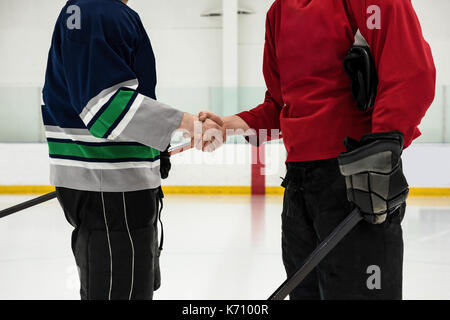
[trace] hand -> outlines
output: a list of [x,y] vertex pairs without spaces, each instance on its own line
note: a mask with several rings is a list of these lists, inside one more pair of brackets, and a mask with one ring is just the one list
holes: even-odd
[[186,135],[187,135],[192,138],[194,137],[195,125],[195,123],[199,121],[198,117],[190,114],[188,113],[184,113],[183,117],[178,129],[184,130]]
[[197,136],[195,147],[199,150],[206,152],[210,152],[214,151],[220,147],[226,140],[226,134],[225,130],[223,126],[224,124],[221,118],[215,114],[211,112],[200,112],[199,119],[202,123],[202,130],[200,138]]
[[[255,135],[255,131],[251,129],[248,125],[243,119],[236,115],[221,118],[215,114],[211,112],[207,111],[199,112],[199,120],[204,121],[208,119],[212,120],[216,122],[223,122],[223,128],[225,132],[223,141],[226,141],[226,137],[230,136],[239,135],[248,136]],[[209,151],[213,151],[217,149],[221,145],[213,144],[207,144]]]
[[222,126],[224,125],[223,119],[219,116],[212,112],[207,111],[203,111],[201,112],[200,112],[198,117],[200,121],[204,122],[205,121],[208,119],[212,120],[213,121]]
[[199,150],[201,150],[209,152],[213,151],[221,145],[224,141],[225,135],[225,131],[223,127],[223,123],[219,116],[212,117],[213,120],[205,118],[200,122],[198,116],[190,115],[192,114],[185,113],[178,129],[184,130],[184,136],[191,139],[191,143]]

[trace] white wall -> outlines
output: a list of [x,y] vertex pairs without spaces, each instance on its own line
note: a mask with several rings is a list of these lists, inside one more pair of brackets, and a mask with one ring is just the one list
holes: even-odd
[[[203,153],[193,150],[172,157],[173,167],[170,178],[164,182],[165,185],[188,186],[249,186],[251,179],[251,151],[249,145],[239,144],[241,145],[227,145],[219,151],[211,154]],[[48,150],[46,144],[0,144],[0,185],[49,185],[49,179]],[[416,144],[406,150],[404,154],[404,167],[409,184],[414,187],[450,187],[450,167],[447,162],[450,157],[450,145]],[[282,183],[280,177],[284,177],[285,171],[284,162],[286,153],[283,145],[279,144],[267,145],[266,159],[270,159],[266,180],[267,186],[278,186]]]
[[[204,18],[199,15],[206,10],[221,8],[221,0],[130,0],[130,6],[138,11],[147,29],[153,44],[158,64],[158,96],[163,101],[192,112],[211,107],[213,92],[208,88],[222,87],[222,17]],[[52,31],[59,12],[66,0],[0,0],[0,87],[31,87],[30,95],[36,95],[34,88],[42,86]],[[242,102],[242,107],[249,108],[263,99],[261,90],[264,85],[261,69],[264,39],[265,15],[273,0],[240,0],[239,6],[253,10],[256,14],[239,17],[239,87],[260,87],[250,92],[252,97]],[[438,85],[450,85],[450,21],[447,17],[450,11],[450,0],[413,0],[426,37],[432,47],[438,71]],[[6,145],[0,146],[0,185],[17,184],[48,184],[46,145]],[[413,186],[448,186],[448,165],[444,162],[450,155],[449,146],[415,145],[407,154],[405,166]],[[176,175],[168,182],[176,185],[193,183],[192,176],[201,170],[203,177],[194,184],[213,184],[248,185],[250,180],[249,166],[229,166],[221,167],[196,165],[185,171],[187,175]],[[4,105],[1,99],[2,119],[7,116],[10,109],[14,112],[15,105]],[[278,185],[280,173],[269,177],[270,185]],[[223,180],[215,180],[215,174],[221,175]],[[435,126],[433,122],[427,124],[427,129]],[[174,169],[183,171],[184,164]],[[30,108],[39,108],[37,103]],[[22,116],[17,121],[25,121]],[[434,119],[441,117],[439,112]],[[8,120],[15,126],[16,122]]]
[[[158,61],[159,84],[163,87],[187,87],[220,86],[222,77],[221,62],[222,43],[221,34],[222,18],[203,18],[199,15],[206,10],[221,7],[221,0],[130,0],[129,4],[140,14],[152,40]],[[51,35],[56,18],[66,0],[16,0],[12,1],[0,0],[0,44],[1,52],[0,67],[1,73],[0,86],[11,85],[42,85]],[[265,21],[265,13],[273,1],[269,0],[240,0],[240,6],[255,10],[255,15],[241,16],[239,22],[240,71],[239,76],[241,86],[264,86],[261,71]],[[438,80],[440,84],[450,85],[450,63],[447,57],[450,50],[450,21],[447,16],[450,11],[450,0],[413,0],[427,39],[431,44],[438,68]]]
[[[450,63],[449,59],[450,49],[450,20],[448,16],[450,12],[450,0],[412,0],[422,26],[423,32],[427,41],[430,43],[438,72],[437,73],[437,85],[450,85]],[[420,61],[416,62],[420,64]]]
[[0,67],[1,73],[0,82],[0,86],[24,86],[31,85],[40,86],[43,84],[48,51],[50,46],[52,31],[58,15],[66,1],[62,0],[19,0],[9,1],[1,0],[0,3]]
[[[152,41],[157,59],[159,84],[163,87],[197,87],[222,86],[222,17],[201,17],[200,14],[208,9],[221,8],[221,0],[197,0],[193,1],[177,0],[130,0],[129,5],[139,13]],[[19,85],[32,85],[41,86],[43,83],[48,51],[54,24],[65,0],[18,0],[10,1],[0,0],[0,45],[2,49],[0,63],[2,74],[0,78],[0,86]],[[260,71],[262,62],[262,46],[264,39],[264,22],[265,12],[270,4],[271,0],[247,0],[241,2],[244,6],[253,9],[257,14],[240,18],[240,44],[243,48],[244,62],[241,67],[251,63],[259,67],[250,66],[255,72],[241,72],[244,86],[262,86]],[[249,58],[246,49],[251,53],[250,57],[257,55],[259,59]]]
[[152,42],[157,60],[158,77],[159,85],[163,87],[197,87],[220,86],[222,78],[222,45],[221,28],[222,22],[221,18],[203,18],[199,15],[207,8],[221,7],[221,1],[201,0],[191,1],[169,0],[130,0],[129,5],[139,13]]
[[[159,100],[191,113],[196,113],[201,110],[210,109],[222,114],[229,114],[235,111],[233,106],[229,107],[223,104],[224,99],[221,87],[223,83],[222,60],[223,56],[222,37],[222,17],[200,17],[201,13],[211,9],[220,9],[222,0],[130,0],[129,5],[139,13],[152,41],[157,60],[158,78],[157,93]],[[10,130],[15,132],[11,138],[6,140],[0,131],[0,138],[4,141],[18,141],[15,137],[23,136],[24,141],[41,141],[42,137],[38,129],[28,129],[29,133],[17,132],[17,123],[22,119],[14,110],[20,109],[36,118],[34,122],[41,122],[38,117],[40,101],[35,94],[43,84],[48,52],[54,23],[66,0],[16,0],[12,1],[0,0],[0,90],[0,103],[2,107],[12,111],[9,122],[0,117],[0,125],[6,130]],[[262,102],[264,95],[264,80],[262,74],[262,63],[266,12],[273,0],[239,0],[239,7],[251,9],[255,14],[239,16],[239,41],[238,46],[239,58],[238,84],[241,88],[238,105],[242,109],[249,109]],[[447,57],[450,50],[450,20],[446,18],[450,8],[450,0],[413,0],[423,27],[425,35],[432,47],[438,71],[438,86],[450,85],[450,61]],[[442,118],[442,91],[438,89],[436,102],[424,124],[427,130],[421,142],[439,141],[442,135],[440,126],[436,133],[434,122]],[[11,96],[9,88],[29,87],[29,98],[19,99]],[[23,123],[29,128],[36,128],[31,122]],[[24,103],[29,100],[34,100],[36,104]]]

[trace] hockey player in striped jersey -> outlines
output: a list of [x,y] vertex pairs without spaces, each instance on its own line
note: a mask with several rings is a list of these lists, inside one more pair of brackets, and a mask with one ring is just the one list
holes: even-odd
[[[56,187],[58,198],[68,220],[73,226],[72,247],[80,274],[82,299],[150,299],[160,284],[158,234],[157,222],[161,196],[161,171],[166,177],[169,164],[167,152],[172,133],[177,129],[183,129],[193,135],[195,117],[157,101],[155,94],[156,79],[155,60],[151,44],[138,14],[128,7],[126,1],[112,0],[70,0],[61,11],[54,30],[43,92],[44,105],[42,111],[49,148],[51,171],[51,183]],[[221,129],[219,125],[211,121],[203,124],[203,130],[210,128]],[[160,168],[160,159],[164,159],[164,168]]]

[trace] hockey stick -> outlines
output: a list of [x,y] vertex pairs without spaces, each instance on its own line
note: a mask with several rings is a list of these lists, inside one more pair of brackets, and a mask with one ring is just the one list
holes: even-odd
[[328,254],[332,250],[363,218],[358,208],[355,208],[342,223],[337,226],[334,230],[313,252],[306,260],[303,265],[294,275],[289,278],[270,296],[268,300],[284,300],[309,274]]
[[169,149],[169,153],[171,157],[172,156],[186,151],[193,148],[194,146],[193,142],[192,142],[177,146]]
[[[0,219],[15,213],[35,206],[53,199],[57,196],[55,191],[41,196],[22,203],[6,209],[0,211]],[[194,147],[192,143],[188,143],[183,145],[171,148],[169,151],[170,156],[181,153],[190,149]]]
[[0,211],[0,218],[2,218],[8,216],[12,214],[26,209],[35,206],[53,199],[56,198],[56,192],[53,192],[49,193],[39,197],[14,206]]

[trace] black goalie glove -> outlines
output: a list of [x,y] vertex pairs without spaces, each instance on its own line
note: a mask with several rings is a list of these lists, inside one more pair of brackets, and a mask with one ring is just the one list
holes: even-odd
[[345,176],[347,188],[347,192],[348,200],[356,205],[361,211],[367,221],[373,224],[380,224],[386,221],[388,215],[393,213],[406,202],[409,192],[408,184],[402,169],[401,155],[403,150],[404,139],[402,133],[395,131],[386,133],[375,133],[364,135],[360,142],[350,138],[345,139],[345,144],[347,148],[347,152],[340,155],[338,159],[341,173]]
[[160,170],[161,178],[163,179],[167,179],[169,175],[169,173],[171,169],[170,155],[169,151],[170,145],[169,145],[166,151],[160,153]]

